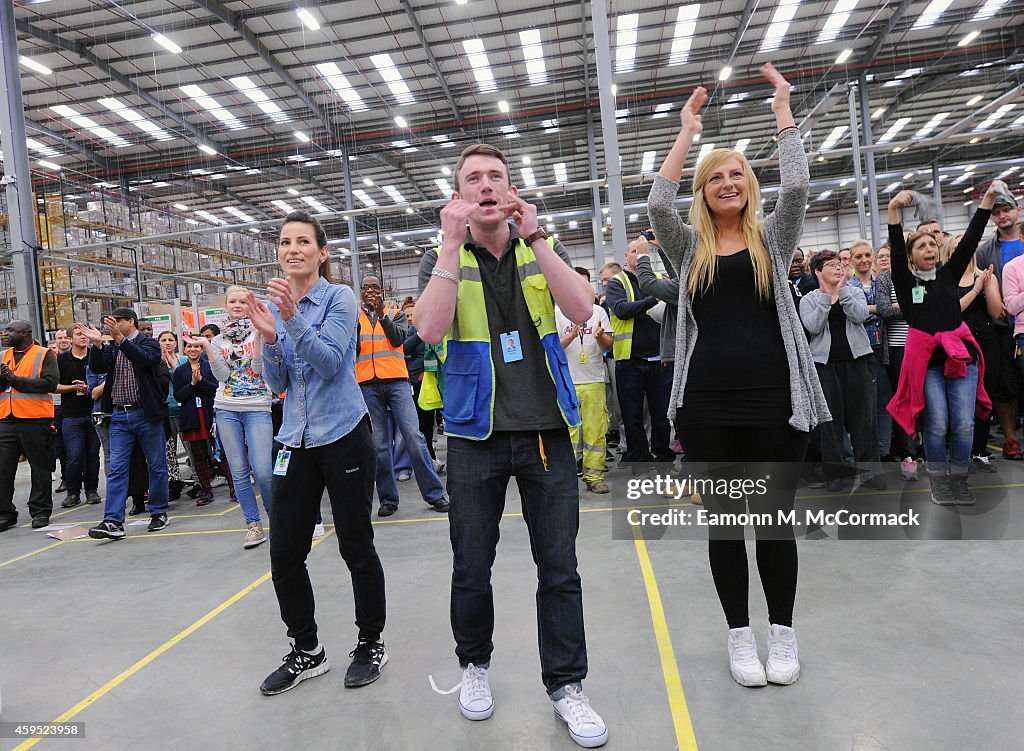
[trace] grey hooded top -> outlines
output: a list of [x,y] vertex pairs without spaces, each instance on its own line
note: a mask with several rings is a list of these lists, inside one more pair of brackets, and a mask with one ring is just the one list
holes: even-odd
[[[788,285],[789,266],[802,232],[805,207],[809,188],[809,169],[799,129],[791,128],[781,134],[778,141],[781,184],[776,210],[763,221],[762,234],[771,258],[774,301],[776,305],[789,368],[792,414],[789,423],[795,429],[807,432],[831,418],[817,375],[806,336]],[[690,264],[697,247],[697,231],[683,221],[674,204],[679,184],[659,175],[655,178],[648,200],[648,212],[651,225],[673,267],[678,270],[680,281],[688,278]],[[669,419],[674,419],[676,411],[682,404],[688,370],[698,333],[687,285],[680,283],[676,340],[676,362],[669,408]]]

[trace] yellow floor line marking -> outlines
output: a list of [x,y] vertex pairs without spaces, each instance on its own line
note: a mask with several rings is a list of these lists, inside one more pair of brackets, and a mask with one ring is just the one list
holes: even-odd
[[[186,628],[83,699],[75,705],[53,720],[54,724],[67,722],[173,647],[182,641],[271,578],[269,571],[226,600]],[[43,737],[26,740],[12,751],[26,751],[36,745]],[[329,532],[326,536],[313,542],[313,547],[327,539],[334,532]]]
[[681,751],[696,751],[698,747],[686,701],[657,583],[642,534],[638,528],[634,527],[633,531],[636,550],[647,594],[667,694],[677,741],[677,748]]
[[0,568],[28,558],[61,545],[65,542],[63,541],[59,541],[36,550],[19,556],[4,562],[0,564]]

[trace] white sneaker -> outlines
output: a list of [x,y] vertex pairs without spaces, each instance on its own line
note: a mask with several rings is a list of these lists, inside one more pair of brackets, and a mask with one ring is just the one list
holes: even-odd
[[774,684],[787,685],[794,683],[799,677],[800,671],[797,642],[794,630],[789,627],[772,624],[767,634],[768,650],[768,657],[766,663],[767,680]]
[[243,545],[244,549],[249,549],[266,542],[268,538],[260,522],[253,522],[247,525],[247,531]]
[[602,746],[607,742],[608,732],[604,721],[592,708],[588,698],[583,694],[581,684],[566,685],[562,690],[562,698],[553,701],[553,710],[556,716],[566,723],[571,738],[577,745],[587,748],[594,748]]
[[735,681],[741,685],[750,687],[765,686],[767,682],[765,670],[759,660],[755,638],[752,629],[749,627],[730,629],[728,643],[730,671]]
[[460,711],[467,719],[476,721],[489,719],[492,715],[494,708],[493,697],[488,683],[487,668],[477,667],[471,663],[464,669],[459,699]]
[[917,464],[915,460],[911,457],[906,457],[901,461],[900,466],[901,476],[903,480],[910,481],[917,481],[919,478]]
[[314,530],[312,535],[312,539],[318,539],[324,537],[326,533],[325,526],[321,523],[315,524]]

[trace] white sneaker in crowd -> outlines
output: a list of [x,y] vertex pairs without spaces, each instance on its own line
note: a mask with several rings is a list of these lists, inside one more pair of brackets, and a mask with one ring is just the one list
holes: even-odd
[[797,642],[794,630],[790,627],[772,624],[767,634],[768,652],[768,657],[766,661],[766,674],[767,680],[774,684],[787,685],[794,683],[799,677],[800,671]]
[[312,539],[318,539],[324,537],[326,533],[325,526],[321,523],[315,524],[314,530],[312,535]]
[[244,549],[249,549],[266,542],[268,538],[260,522],[253,522],[247,525],[247,530],[243,545]]
[[906,457],[900,461],[900,470],[902,479],[908,481],[915,481],[919,479],[917,464],[915,460],[911,457]]
[[460,711],[467,719],[476,721],[489,719],[492,715],[494,708],[493,699],[488,681],[488,668],[478,667],[471,663],[464,669],[459,699]]
[[552,696],[553,710],[556,716],[566,723],[571,738],[577,745],[587,748],[594,748],[602,746],[607,742],[608,734],[606,724],[591,706],[588,698],[583,694],[581,684],[575,683],[566,686]]
[[752,629],[748,626],[741,628],[730,629],[728,643],[730,673],[735,681],[741,685],[750,687],[765,686],[767,682],[765,670],[759,660],[755,638]]

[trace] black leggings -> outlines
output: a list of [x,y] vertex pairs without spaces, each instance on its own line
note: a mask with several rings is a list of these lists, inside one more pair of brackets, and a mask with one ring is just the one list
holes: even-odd
[[[676,417],[680,435],[691,465],[706,465],[712,476],[746,477],[754,480],[768,476],[768,494],[749,496],[749,512],[787,512],[793,510],[795,493],[808,443],[808,434],[784,425],[777,427],[727,427],[686,425]],[[757,566],[766,598],[770,623],[791,627],[798,573],[798,555],[792,527],[773,527],[766,530],[755,524]],[[710,568],[729,628],[741,628],[749,625],[748,599],[749,581],[747,556],[742,526],[710,527],[709,552]],[[743,513],[748,501],[723,495],[704,493],[704,503],[709,512]]]

